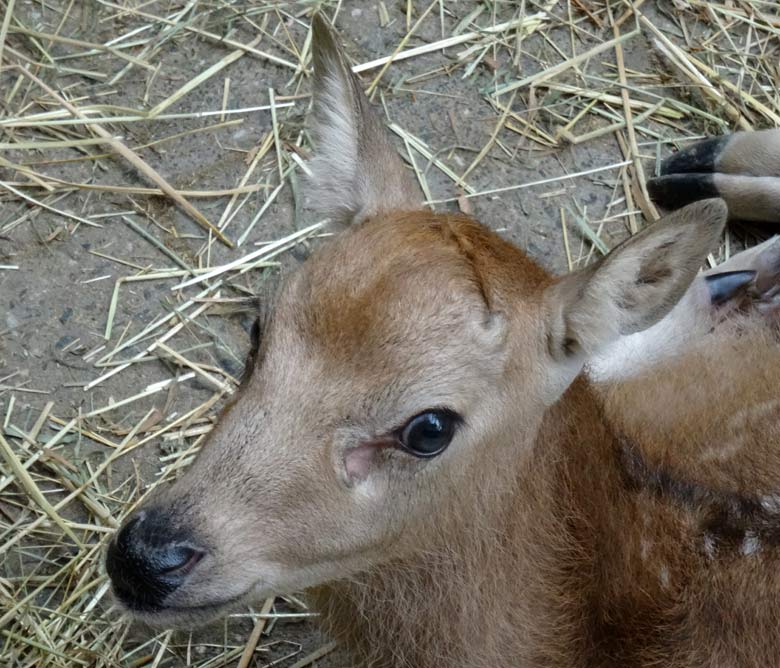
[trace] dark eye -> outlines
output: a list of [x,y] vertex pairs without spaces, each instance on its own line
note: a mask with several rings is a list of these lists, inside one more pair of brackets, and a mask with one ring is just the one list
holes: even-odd
[[443,452],[450,443],[458,426],[462,423],[462,419],[456,412],[446,409],[435,409],[419,414],[408,421],[399,434],[399,440],[403,448],[418,457],[425,458],[435,456]]

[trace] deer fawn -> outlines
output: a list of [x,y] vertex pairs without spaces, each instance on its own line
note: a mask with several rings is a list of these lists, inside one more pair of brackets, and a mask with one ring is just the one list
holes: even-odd
[[314,132],[319,152],[312,162],[311,200],[318,210],[350,225],[287,279],[254,355],[253,372],[187,473],[131,516],[111,543],[106,564],[117,597],[132,615],[156,625],[184,625],[219,616],[240,601],[308,589],[327,629],[353,652],[355,665],[391,667],[583,666],[776,666],[780,661],[780,348],[778,341],[780,242],[776,239],[738,256],[712,274],[698,272],[724,230],[728,206],[741,217],[780,221],[780,132],[740,135],[704,143],[674,157],[650,187],[660,201],[673,205],[699,199],[631,238],[595,265],[555,279],[517,248],[466,215],[429,212],[323,18],[314,18]]

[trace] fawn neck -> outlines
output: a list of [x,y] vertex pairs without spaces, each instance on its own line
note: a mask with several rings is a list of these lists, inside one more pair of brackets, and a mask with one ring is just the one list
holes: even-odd
[[[605,514],[621,476],[615,455],[617,443],[603,419],[597,399],[584,377],[580,379],[548,410],[530,456],[520,456],[515,448],[513,461],[495,462],[504,472],[503,480],[492,470],[463,494],[473,502],[460,508],[457,516],[443,519],[452,527],[439,533],[436,544],[429,545],[410,558],[379,565],[361,577],[315,590],[314,601],[321,610],[327,628],[369,666],[496,666],[509,654],[517,658],[517,665],[571,666],[588,654],[583,627],[591,603],[589,592],[598,591],[597,555],[607,550],[614,520]],[[389,658],[374,655],[375,648],[392,648],[413,654]]]

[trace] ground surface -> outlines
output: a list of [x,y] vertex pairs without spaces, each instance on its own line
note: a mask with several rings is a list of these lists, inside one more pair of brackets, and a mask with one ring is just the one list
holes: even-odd
[[[224,272],[193,287],[171,290],[177,282],[237,259],[319,222],[306,210],[304,173],[293,157],[310,151],[303,123],[309,100],[307,25],[313,3],[191,2],[53,2],[4,2],[12,11],[0,35],[0,253],[0,422],[7,445],[0,475],[0,665],[236,666],[255,624],[249,612],[188,635],[129,628],[112,613],[100,556],[104,539],[144,493],[190,458],[243,366],[254,309],[249,297],[267,295],[276,281],[320,243],[320,228],[286,244],[276,266]],[[411,153],[432,200],[451,200],[468,191],[476,196],[438,204],[470,211],[557,272],[588,261],[629,234],[652,210],[641,193],[641,173],[627,163],[637,154],[650,175],[658,158],[694,136],[777,123],[778,21],[769,3],[647,2],[644,24],[629,14],[618,29],[626,68],[617,68],[613,25],[628,7],[614,2],[612,19],[600,0],[567,3],[499,2],[347,2],[322,6],[335,21],[355,64],[514,20],[514,26],[394,63],[383,73],[374,99],[405,135],[398,148],[408,157],[410,143],[425,142],[429,154]],[[279,600],[246,666],[349,665],[337,651],[313,663],[305,658],[324,644],[301,602]],[[167,197],[144,190],[158,186],[94,135],[95,124],[72,124],[72,115],[34,116],[63,110],[63,98],[92,118],[137,117],[99,124],[185,196],[239,248],[227,248]],[[558,138],[563,127],[579,137],[603,127],[607,132],[572,146]],[[722,249],[755,241],[754,230],[738,229]],[[624,75],[636,140],[632,140],[618,81]],[[703,65],[695,85],[685,71],[687,53]],[[262,33],[258,54],[233,51]],[[78,499],[58,507],[64,491],[82,487]],[[58,523],[72,527],[83,547],[75,548]],[[551,182],[490,194],[484,192],[546,180]],[[543,12],[540,22],[518,26],[524,16]],[[493,95],[503,87],[536,75],[513,91]],[[738,92],[722,86],[711,71],[736,84]],[[374,67],[363,75],[367,85],[383,70]],[[608,46],[588,59],[580,57],[606,41]],[[216,191],[241,187],[244,191],[218,197]],[[195,119],[194,112],[228,112]],[[269,110],[273,90],[276,122]]]

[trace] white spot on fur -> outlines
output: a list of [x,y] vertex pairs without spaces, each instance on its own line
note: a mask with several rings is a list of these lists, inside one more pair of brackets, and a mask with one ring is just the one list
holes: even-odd
[[653,544],[651,541],[643,537],[640,542],[640,554],[642,561],[647,561],[649,557]]
[[761,505],[764,510],[770,513],[780,513],[780,495],[770,494],[772,495],[765,495],[761,496],[759,500]]
[[703,542],[705,554],[711,559],[715,558],[717,550],[716,542],[714,536],[708,532],[704,534]]
[[750,405],[735,414],[729,421],[729,426],[735,431],[745,429],[752,425],[762,422],[772,421],[780,411],[780,399],[772,399]]
[[738,437],[732,439],[725,443],[716,444],[706,449],[700,454],[699,458],[701,462],[716,461],[725,461],[739,454],[745,444],[745,438]]
[[669,570],[667,566],[663,566],[659,572],[659,579],[660,583],[663,588],[668,589],[670,585],[670,574]]
[[752,531],[747,531],[740,550],[742,555],[747,556],[753,555],[759,551],[761,546],[760,538]]
[[383,486],[378,485],[374,479],[369,476],[365,479],[358,482],[353,489],[353,494],[357,497],[361,498],[365,501],[376,502],[380,497],[383,491],[386,491]]

